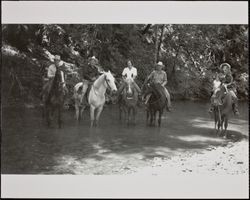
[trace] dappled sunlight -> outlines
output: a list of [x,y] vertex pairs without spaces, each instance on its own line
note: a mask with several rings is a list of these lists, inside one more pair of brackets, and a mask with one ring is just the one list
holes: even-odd
[[194,127],[209,128],[213,129],[214,127],[214,121],[199,117],[192,119],[189,120],[189,121],[192,125]]
[[170,137],[174,137],[184,141],[191,142],[202,142],[200,143],[209,142],[216,142],[220,143],[225,141],[224,139],[215,137],[208,137],[197,135],[191,135],[187,136],[172,136]]

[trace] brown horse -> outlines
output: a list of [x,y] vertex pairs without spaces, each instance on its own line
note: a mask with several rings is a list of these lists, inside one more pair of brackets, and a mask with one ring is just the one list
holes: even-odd
[[[135,88],[133,83],[133,79],[126,79],[125,82],[126,85],[122,92],[120,97],[119,98],[119,115],[120,121],[122,118],[122,113],[124,113],[126,121],[128,125],[131,123],[131,119],[132,121],[133,119],[132,124],[135,125],[136,116],[137,112],[138,94],[138,93]],[[131,116],[132,114],[132,118]]]
[[47,91],[43,94],[44,108],[44,112],[46,119],[48,127],[50,127],[51,123],[51,121],[55,113],[55,110],[57,113],[57,120],[59,128],[61,128],[62,123],[61,114],[64,104],[64,102],[66,94],[63,84],[65,84],[63,82],[62,75],[60,70],[57,70],[54,78],[51,82],[51,86],[49,91]]
[[233,101],[231,93],[229,92],[226,93],[225,87],[221,86],[220,88],[211,99],[213,106],[214,109],[213,110],[215,125],[215,129],[217,134],[222,136],[227,137],[227,133],[228,123],[229,116],[232,111],[232,107]]
[[[166,105],[166,102],[167,100],[163,90],[165,89],[159,84],[157,83],[151,83],[149,84],[144,84],[142,92],[144,97],[151,93],[151,95],[148,101],[148,105],[146,109],[147,115],[147,124],[152,125],[150,126],[155,126],[157,112],[159,113],[158,118],[158,125],[160,128],[161,124],[161,119],[163,112],[164,109]],[[149,122],[150,119],[150,124]]]

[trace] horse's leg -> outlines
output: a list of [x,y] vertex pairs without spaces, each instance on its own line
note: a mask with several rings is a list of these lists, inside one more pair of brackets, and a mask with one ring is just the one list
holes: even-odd
[[58,113],[58,125],[60,129],[62,125],[61,113],[61,109],[62,109],[60,105],[59,104],[57,109]]
[[214,128],[216,131],[217,127],[217,121],[218,123],[217,115],[216,111],[214,111]]
[[135,106],[133,109],[133,125],[137,124],[136,123],[136,118],[137,110]]
[[153,123],[153,114],[154,116],[153,110],[150,110],[150,124],[152,127]]
[[96,118],[95,123],[96,126],[98,126],[99,120],[100,115],[103,109],[103,106],[100,106],[97,110]]
[[149,125],[149,121],[150,113],[148,109],[146,111],[146,118],[147,116],[146,120],[146,124]]
[[221,117],[221,136],[222,134],[223,138],[226,138],[225,133],[224,124],[225,126],[225,117],[223,114]]
[[83,113],[86,107],[87,106],[83,105],[80,110],[79,116],[80,114],[80,119],[83,119]]
[[80,119],[79,112],[79,107],[76,103],[75,105],[75,109],[76,115],[76,119],[79,123]]
[[160,128],[161,124],[161,120],[162,112],[160,109],[158,119],[158,125]]
[[154,115],[153,122],[154,127],[156,124],[156,119],[157,111],[155,109],[154,113],[153,117]]
[[122,118],[122,109],[120,105],[119,107],[119,120],[123,119]]
[[49,106],[46,106],[45,109],[45,114],[48,128],[49,126],[50,128],[50,117]]
[[91,125],[89,126],[93,127],[95,118],[95,114],[94,116],[95,112],[95,108],[92,104],[90,107],[90,113]]
[[218,119],[217,124],[217,135],[220,136],[220,131],[221,125],[221,121],[222,120]]
[[228,118],[229,117],[225,116],[224,125],[225,136],[227,139],[227,132],[228,122]]
[[128,107],[127,110],[127,114],[128,112],[127,117],[127,124],[128,126],[130,122],[131,112],[131,107]]
[[124,106],[123,108],[125,123],[127,121],[128,113],[128,108]]

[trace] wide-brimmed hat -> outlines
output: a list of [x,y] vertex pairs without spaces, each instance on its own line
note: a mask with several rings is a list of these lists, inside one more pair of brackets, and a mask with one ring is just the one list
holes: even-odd
[[158,66],[164,67],[165,65],[160,61],[155,65]]
[[231,68],[230,64],[226,63],[222,63],[220,66],[221,71],[224,67],[228,67],[226,68],[230,70]]

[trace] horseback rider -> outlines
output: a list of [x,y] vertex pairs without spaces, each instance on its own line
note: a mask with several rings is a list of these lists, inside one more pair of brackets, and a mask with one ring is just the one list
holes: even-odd
[[132,82],[135,88],[138,93],[139,98],[141,95],[141,90],[135,81],[137,76],[137,69],[133,66],[131,61],[129,59],[127,62],[127,67],[124,68],[122,74],[122,76],[123,80],[121,85],[117,93],[118,95],[122,92],[126,85],[126,79],[130,79],[134,81]]
[[80,91],[79,89],[81,88],[81,93],[82,97],[84,97],[88,89],[99,76],[102,71],[103,71],[100,66],[99,63],[98,59],[94,56],[93,56],[88,59],[88,64],[83,68],[82,69],[82,74],[83,78],[82,82],[76,85],[74,89],[75,93],[76,92],[74,95],[76,96],[78,94],[75,94]]
[[[165,86],[167,83],[167,76],[166,72],[161,69],[166,66],[160,61],[156,64],[155,70],[153,70],[149,76],[147,78],[145,83],[149,82],[150,81],[154,83],[159,83],[164,89],[165,95],[167,99],[167,111],[171,112],[171,102],[170,95],[166,87]],[[145,103],[147,106],[148,102],[149,98],[150,98],[151,94],[148,94],[146,97]]]
[[56,74],[57,70],[60,70],[61,75],[62,79],[62,83],[65,94],[68,92],[65,81],[63,69],[63,61],[61,61],[61,57],[59,55],[55,55],[54,58],[54,63],[49,66],[47,73],[47,78],[45,78],[45,83],[42,90],[42,95],[46,94],[46,100],[48,100],[50,92],[54,78]]
[[[233,102],[232,107],[233,107],[233,111],[235,115],[239,115],[238,106],[238,99],[235,93],[233,83],[234,85],[234,83],[231,71],[231,66],[227,63],[222,63],[220,66],[220,70],[222,71],[222,75],[216,79],[220,79],[221,84],[219,84],[217,88],[215,88],[213,92],[213,96],[211,97],[215,97],[216,92],[221,88],[224,87],[225,89],[225,93],[224,95],[228,93],[228,92],[231,94]],[[221,94],[218,98],[218,104],[221,105],[222,105],[222,96]],[[209,113],[213,112],[213,109],[212,102],[209,111]]]

